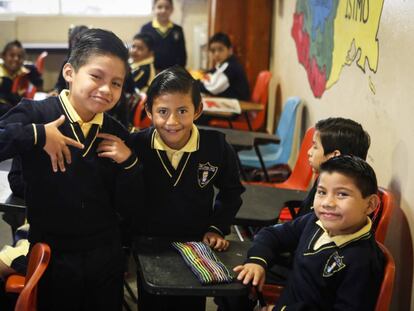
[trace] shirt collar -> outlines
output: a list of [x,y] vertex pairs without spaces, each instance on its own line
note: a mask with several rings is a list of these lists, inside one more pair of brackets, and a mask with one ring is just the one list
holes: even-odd
[[81,125],[85,123],[93,124],[97,124],[101,127],[103,123],[103,113],[99,113],[95,114],[94,118],[91,120],[87,122],[83,121],[74,108],[69,99],[69,90],[62,90],[60,94],[60,97],[64,108],[70,121],[70,122],[74,123],[76,122],[80,124]]
[[0,77],[7,77],[11,79],[13,79],[18,76],[23,75],[29,74],[30,70],[23,66],[21,68],[20,67],[18,71],[11,75],[8,70],[4,67],[4,63],[2,64],[0,64]]
[[173,28],[173,23],[170,21],[166,26],[162,26],[156,19],[153,19],[152,24],[153,28],[160,30],[163,34],[164,33],[168,30],[172,28]]
[[199,132],[197,127],[193,124],[190,138],[189,139],[185,146],[179,150],[177,150],[173,149],[166,145],[155,128],[154,132],[153,135],[154,135],[152,140],[153,142],[152,148],[155,149],[170,152],[194,152],[198,150],[199,146]]
[[131,65],[130,64],[132,70],[134,70],[143,65],[145,65],[149,64],[154,63],[154,56],[150,56],[150,57],[144,59],[138,62],[132,62]]
[[[367,217],[367,223],[359,230],[358,231],[351,234],[338,235],[336,236],[330,237],[331,241],[335,243],[337,246],[341,246],[366,234],[371,231],[372,223],[371,218]],[[320,220],[316,221],[316,224],[324,230],[324,234],[328,235],[327,231]]]

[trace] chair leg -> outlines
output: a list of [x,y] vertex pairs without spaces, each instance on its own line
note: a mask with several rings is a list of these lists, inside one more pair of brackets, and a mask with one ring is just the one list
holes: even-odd
[[136,304],[138,303],[138,299],[137,297],[130,286],[126,280],[124,280],[124,286],[128,293],[130,297],[134,302]]

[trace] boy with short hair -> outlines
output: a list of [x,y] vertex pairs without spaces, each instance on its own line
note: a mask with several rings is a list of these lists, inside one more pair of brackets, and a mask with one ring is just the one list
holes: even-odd
[[235,98],[242,100],[250,100],[250,94],[248,82],[245,72],[242,66],[233,54],[233,48],[230,39],[227,34],[220,32],[215,34],[209,39],[208,46],[215,67],[207,73],[206,78],[201,81],[201,91],[205,93],[220,97]]
[[[142,193],[138,195],[145,208],[137,210],[136,224],[135,228],[138,234],[146,236],[155,236],[202,240],[216,250],[222,251],[227,249],[229,242],[223,237],[230,233],[230,224],[242,203],[241,193],[245,190],[240,181],[235,152],[227,143],[224,135],[216,131],[200,130],[194,125],[194,121],[202,112],[201,97],[197,83],[186,70],[178,66],[174,66],[158,74],[150,85],[147,95],[146,111],[154,126],[137,133],[132,134],[130,142],[143,166],[143,175],[145,186]],[[146,292],[138,279],[139,301],[139,310],[205,310],[205,297],[155,296]],[[219,190],[215,200],[214,187]]]
[[[128,132],[110,116],[104,113],[113,107],[120,98],[125,77],[128,70],[128,52],[122,41],[111,32],[99,29],[86,30],[72,51],[68,62],[63,69],[63,75],[69,85],[69,90],[63,90],[59,97],[51,97],[41,101],[24,100],[0,120],[0,161],[20,154],[22,160],[23,176],[26,183],[25,197],[30,225],[29,243],[44,242],[51,246],[52,252],[50,263],[40,283],[38,304],[40,310],[121,310],[123,294],[123,253],[121,248],[117,207],[126,209],[130,191],[124,185],[139,181],[137,157],[128,150],[112,161],[105,158],[122,139],[127,140]],[[112,141],[110,145],[98,145],[100,133],[110,133],[120,137]]]
[[261,289],[265,280],[265,270],[280,253],[288,251],[295,251],[294,266],[287,285],[275,306],[266,306],[263,310],[374,310],[379,289],[383,278],[384,256],[371,231],[371,221],[368,215],[376,209],[379,202],[375,172],[364,160],[351,156],[340,156],[329,159],[320,166],[320,172],[314,204],[315,211],[288,223],[262,229],[256,236],[252,247],[248,252],[248,258],[246,264],[234,268],[243,284],[251,283]]
[[131,71],[131,77],[134,82],[134,87],[141,92],[146,92],[150,83],[155,78],[154,55],[153,51],[154,47],[154,41],[150,34],[145,33],[141,33],[134,36],[132,45],[130,49]]

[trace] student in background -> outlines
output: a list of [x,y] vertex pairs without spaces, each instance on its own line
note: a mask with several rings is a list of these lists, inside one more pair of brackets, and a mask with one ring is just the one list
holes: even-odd
[[19,102],[22,98],[27,90],[27,86],[22,83],[18,86],[16,90],[13,90],[13,85],[17,79],[26,79],[40,91],[43,85],[43,81],[39,73],[33,64],[24,64],[25,52],[22,45],[17,39],[6,44],[1,55],[3,62],[0,66],[0,117],[4,114]]
[[214,64],[214,68],[208,72],[204,79],[201,82],[201,92],[220,97],[235,98],[241,100],[250,100],[250,95],[249,86],[245,72],[242,66],[233,54],[233,50],[231,42],[227,34],[221,33],[217,33],[208,40],[209,51]]
[[[230,243],[224,238],[230,231],[230,225],[242,202],[241,195],[244,189],[240,182],[239,171],[234,150],[227,143],[223,134],[219,132],[199,129],[193,124],[202,111],[201,97],[197,83],[185,69],[175,66],[163,71],[155,77],[150,86],[147,95],[146,111],[155,126],[131,135],[130,143],[142,164],[145,189],[136,194],[145,208],[137,210],[135,229],[137,235],[202,240],[216,250],[223,251],[227,249]],[[186,310],[198,311],[205,310],[205,297],[161,296],[149,294],[143,287],[142,282],[138,277],[139,302],[139,311]],[[218,189],[218,195],[214,195],[214,187]],[[108,135],[108,141],[103,143],[110,145],[111,141]]]
[[130,62],[132,80],[134,81],[134,87],[140,91],[146,93],[148,87],[155,76],[154,59],[154,41],[151,35],[145,33],[141,33],[134,36],[132,45],[130,49]]
[[293,269],[286,286],[276,304],[262,308],[262,310],[352,310],[359,311],[374,310],[380,286],[382,282],[385,261],[383,253],[377,244],[371,229],[372,224],[368,215],[376,209],[379,203],[377,182],[374,170],[361,158],[350,156],[340,156],[329,159],[320,166],[320,173],[314,203],[315,213],[309,213],[290,222],[262,229],[255,237],[253,244],[247,255],[247,263],[233,268],[238,274],[237,278],[245,284],[251,283],[261,289],[265,280],[265,270],[274,260],[276,255],[288,251],[295,252]]
[[140,180],[136,157],[130,150],[111,160],[102,157],[101,151],[97,148],[100,140],[99,133],[110,133],[119,137],[119,141],[128,139],[128,131],[105,112],[113,107],[120,98],[125,77],[129,70],[128,62],[128,52],[123,42],[111,32],[92,28],[83,33],[63,69],[63,75],[69,86],[69,90],[63,90],[59,97],[50,97],[41,101],[24,100],[0,120],[0,161],[17,155],[21,156],[24,180],[26,184],[25,197],[30,225],[29,238],[30,243],[43,242],[49,244],[52,250],[51,260],[38,288],[38,302],[40,310],[121,310],[123,298],[123,254],[120,238],[119,215],[131,200],[129,186]]
[[140,32],[149,34],[153,37],[154,41],[155,67],[157,71],[160,71],[177,64],[183,67],[186,67],[187,56],[186,52],[184,35],[182,27],[175,24],[170,21],[170,18],[173,11],[173,0],[154,0],[153,7],[153,11],[154,17],[153,21],[143,25]]

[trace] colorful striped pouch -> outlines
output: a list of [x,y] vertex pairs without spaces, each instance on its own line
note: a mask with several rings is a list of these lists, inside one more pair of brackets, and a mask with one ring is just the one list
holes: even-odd
[[206,285],[224,283],[230,283],[233,281],[233,277],[225,266],[216,256],[209,246],[202,242],[173,242],[172,244],[180,253],[186,263],[201,283],[201,284]]

